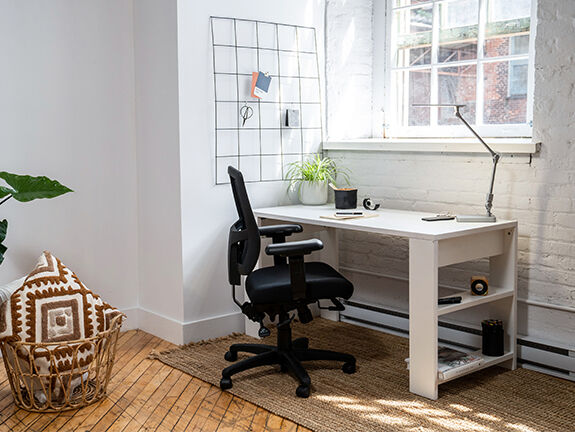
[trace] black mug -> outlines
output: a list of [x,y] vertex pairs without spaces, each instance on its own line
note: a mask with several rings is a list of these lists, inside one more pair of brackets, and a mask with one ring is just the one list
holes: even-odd
[[347,188],[343,189],[334,189],[335,199],[335,209],[355,209],[357,206],[357,189],[353,188]]

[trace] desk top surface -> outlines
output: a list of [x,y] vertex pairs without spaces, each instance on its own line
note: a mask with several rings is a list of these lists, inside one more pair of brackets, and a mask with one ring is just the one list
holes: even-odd
[[[379,208],[376,212],[377,217],[340,220],[325,219],[319,217],[333,215],[336,211],[332,203],[320,206],[310,206],[298,205],[271,207],[255,209],[254,214],[258,217],[305,224],[317,225],[341,229],[348,229],[411,238],[431,240],[438,240],[490,231],[516,227],[517,221],[499,220],[494,223],[461,223],[454,220],[427,222],[420,219],[424,217],[433,216],[433,213],[427,213]],[[368,211],[364,213],[373,213]]]

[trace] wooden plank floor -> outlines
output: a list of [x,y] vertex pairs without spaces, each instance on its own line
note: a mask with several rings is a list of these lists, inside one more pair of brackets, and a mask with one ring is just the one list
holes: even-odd
[[77,431],[88,432],[111,431],[185,431],[226,432],[230,431],[247,432],[272,431],[311,432],[305,428],[271,413],[205,382],[147,357],[152,350],[163,350],[174,346],[169,343],[137,329],[120,334],[115,364],[108,389],[108,396],[98,403],[78,410],[67,411],[60,414],[37,414],[18,409],[14,404],[4,368],[0,371],[0,431]]

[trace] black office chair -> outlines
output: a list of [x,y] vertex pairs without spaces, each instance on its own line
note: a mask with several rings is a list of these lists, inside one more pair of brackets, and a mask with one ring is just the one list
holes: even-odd
[[[278,316],[277,333],[277,346],[258,344],[233,344],[225,355],[225,359],[232,362],[237,360],[237,352],[244,352],[257,354],[223,369],[220,387],[225,390],[232,387],[231,375],[263,365],[280,365],[282,372],[292,370],[300,384],[296,391],[297,396],[307,398],[310,393],[311,379],[300,362],[312,360],[332,360],[344,362],[342,369],[347,374],[355,373],[356,361],[352,355],[324,350],[308,349],[308,338],[299,338],[292,341],[291,322],[295,316],[291,311],[297,310],[299,319],[304,324],[310,322],[313,318],[308,305],[323,299],[329,300],[334,304],[328,309],[341,311],[345,308],[337,298],[349,299],[353,292],[353,285],[333,268],[322,262],[304,262],[304,256],[323,248],[322,241],[315,239],[285,243],[285,238],[291,234],[301,232],[302,226],[295,224],[258,227],[251,208],[241,172],[231,167],[227,167],[239,219],[230,227],[229,240],[228,274],[234,301],[248,318],[260,324],[259,337],[269,336],[270,332],[263,323],[266,313],[272,321]],[[253,271],[260,253],[260,236],[272,238],[273,244],[266,246],[265,253],[274,257],[274,266],[261,268]],[[250,301],[240,304],[235,296],[235,287],[241,285],[241,275],[246,275],[245,288]]]

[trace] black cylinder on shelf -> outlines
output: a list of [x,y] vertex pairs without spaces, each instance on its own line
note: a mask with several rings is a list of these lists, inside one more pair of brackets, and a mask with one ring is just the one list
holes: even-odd
[[489,356],[500,356],[504,354],[504,341],[503,322],[500,320],[495,320],[491,319],[482,321],[482,354]]

